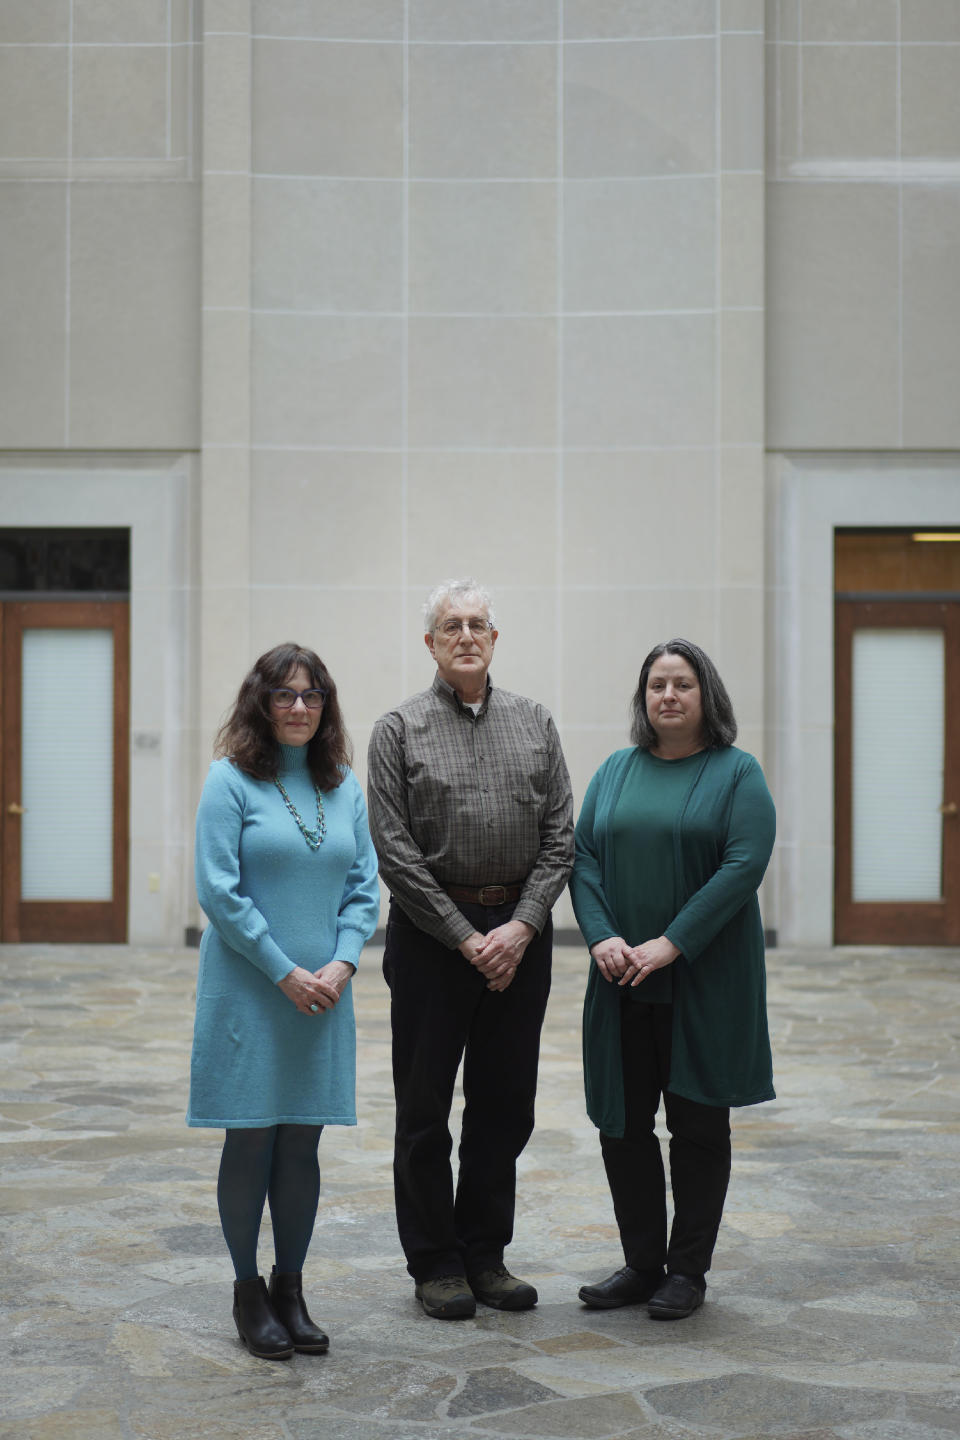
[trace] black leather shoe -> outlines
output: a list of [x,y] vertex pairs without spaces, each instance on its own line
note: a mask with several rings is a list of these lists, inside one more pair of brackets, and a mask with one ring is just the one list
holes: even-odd
[[664,1281],[664,1270],[640,1272],[627,1265],[602,1281],[581,1287],[578,1293],[580,1301],[592,1308],[614,1308],[648,1302]]
[[288,1332],[277,1318],[270,1304],[264,1279],[260,1275],[234,1283],[233,1317],[241,1340],[253,1357],[273,1360],[287,1360],[294,1354],[294,1345]]
[[302,1272],[278,1272],[274,1266],[269,1283],[268,1294],[271,1305],[278,1319],[288,1333],[297,1353],[310,1354],[325,1354],[329,1347],[329,1337],[313,1322],[308,1313],[302,1295]]
[[648,1304],[648,1312],[651,1318],[664,1320],[685,1319],[703,1304],[705,1295],[705,1285],[692,1277],[675,1273],[667,1275],[666,1279],[651,1298]]

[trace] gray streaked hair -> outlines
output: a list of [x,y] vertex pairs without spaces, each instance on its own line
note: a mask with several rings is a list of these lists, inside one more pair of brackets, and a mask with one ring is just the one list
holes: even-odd
[[492,629],[496,623],[490,594],[486,588],[470,576],[460,579],[451,579],[440,583],[431,591],[423,605],[423,612],[425,633],[431,634],[435,633],[440,611],[449,605],[475,598],[486,611]]

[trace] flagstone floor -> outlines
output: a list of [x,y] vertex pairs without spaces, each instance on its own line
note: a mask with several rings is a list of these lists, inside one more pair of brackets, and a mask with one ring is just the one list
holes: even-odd
[[520,1165],[517,1235],[508,1260],[541,1291],[538,1309],[513,1316],[483,1309],[473,1321],[442,1323],[423,1317],[406,1274],[393,1223],[390,1165],[392,1119],[387,998],[373,947],[355,983],[360,1026],[359,1127],[326,1131],[321,1144],[323,1187],[319,1221],[304,1277],[314,1313],[332,1335],[330,1354],[279,1364],[252,1360],[239,1344],[230,1319],[230,1271],[217,1222],[214,1190],[220,1135],[183,1126],[196,953],[113,947],[0,946],[0,1325],[0,1440],[499,1440],[503,1437],[607,1440],[942,1440],[960,1428],[960,950],[773,951],[768,962],[778,1101],[734,1114],[734,1175],[705,1308],[682,1323],[651,1323],[642,1309],[587,1311],[576,1289],[622,1264],[595,1133],[583,1113],[578,1031],[585,958],[578,948],[559,949],[543,1048],[537,1129]]

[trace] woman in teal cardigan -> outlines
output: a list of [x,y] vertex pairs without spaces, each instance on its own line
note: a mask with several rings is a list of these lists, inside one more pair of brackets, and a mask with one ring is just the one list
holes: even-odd
[[[315,1221],[319,1195],[318,1142],[324,1124],[355,1124],[355,1029],[350,981],[380,913],[377,869],[361,787],[347,764],[349,749],[333,680],[314,651],[286,643],[258,658],[220,734],[197,814],[196,869],[198,899],[210,921],[201,944],[187,1124],[225,1129],[217,1195],[222,1228],[235,1267],[234,1318],[241,1340],[257,1358],[286,1359],[294,1353],[319,1354],[328,1350],[328,1338],[309,1316],[302,1297],[302,1268]],[[276,1261],[268,1287],[258,1272],[257,1249],[264,1202],[269,1201]]]
[[[653,1319],[684,1319],[702,1304],[730,1174],[730,1108],[775,1098],[766,1014],[764,945],[757,890],[771,855],[775,831],[774,806],[757,760],[733,746],[737,728],[729,698],[713,663],[696,644],[677,638],[654,648],[644,661],[633,703],[632,747],[613,753],[591,779],[576,829],[576,860],[570,887],[577,919],[592,957],[584,1009],[584,1071],[588,1114],[597,1125],[626,1264],[607,1279],[579,1290],[585,1304],[602,1308],[645,1302]],[[654,1122],[662,1095],[669,1133],[674,1220],[667,1240],[665,1174]]]

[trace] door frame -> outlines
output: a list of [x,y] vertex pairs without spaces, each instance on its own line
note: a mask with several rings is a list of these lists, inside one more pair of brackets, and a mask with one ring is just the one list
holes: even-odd
[[[127,937],[129,854],[129,604],[126,600],[44,599],[0,603],[0,705],[2,709],[2,753],[0,757],[0,821],[2,825],[2,885],[0,889],[0,934],[4,942],[79,942],[124,943]],[[8,813],[9,804],[19,804],[21,777],[22,631],[43,628],[111,629],[114,639],[113,763],[113,843],[112,898],[107,901],[21,901],[20,894],[21,875],[20,816]]]
[[852,643],[854,630],[871,627],[882,629],[915,628],[943,629],[945,640],[945,676],[944,781],[942,803],[960,803],[960,745],[954,737],[960,733],[960,600],[920,595],[870,598],[837,597],[835,608],[835,944],[950,945],[960,944],[960,815],[942,815],[943,896],[938,902],[855,902],[852,897],[853,798],[852,794],[853,760],[852,710],[853,706]]

